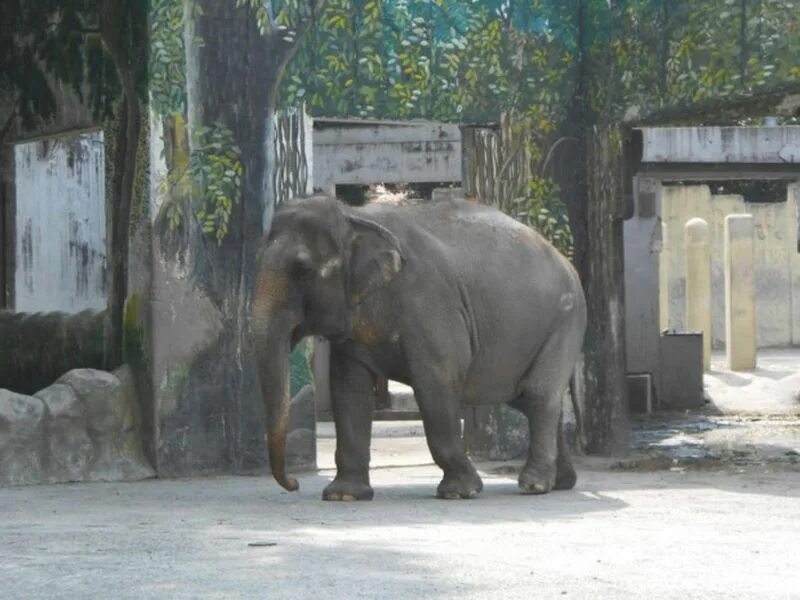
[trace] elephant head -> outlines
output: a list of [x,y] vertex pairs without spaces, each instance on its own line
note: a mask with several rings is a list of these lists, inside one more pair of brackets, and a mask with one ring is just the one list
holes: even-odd
[[352,309],[392,279],[402,267],[404,258],[398,238],[385,227],[331,198],[316,196],[285,203],[277,210],[268,236],[259,249],[256,279],[252,305],[251,322],[265,412],[269,457],[273,476],[280,485],[291,492],[298,488],[297,481],[285,473],[285,446],[289,416],[290,390],[289,356],[292,349],[303,337],[311,335],[323,336],[335,343],[346,341],[352,334]]

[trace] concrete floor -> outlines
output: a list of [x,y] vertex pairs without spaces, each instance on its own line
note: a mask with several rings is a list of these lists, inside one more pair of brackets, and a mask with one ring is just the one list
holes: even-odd
[[268,477],[228,477],[149,481],[129,484],[86,484],[0,488],[0,599],[101,598],[268,598],[272,599],[339,598],[450,598],[467,599],[519,598],[800,599],[800,405],[795,395],[800,385],[800,351],[759,352],[759,369],[751,373],[728,373],[717,356],[712,372],[706,375],[706,390],[712,401],[705,414],[652,417],[633,424],[632,457],[621,462],[580,459],[578,488],[534,498],[517,494],[515,464],[480,464],[486,488],[474,501],[437,501],[433,496],[441,473],[431,462],[420,422],[375,422],[372,457],[375,500],[369,503],[324,503],[318,498],[333,474],[333,424],[319,424],[319,472],[300,476],[300,493],[285,493]]
[[285,493],[268,477],[229,477],[119,484],[83,484],[0,489],[0,595],[3,599],[96,598],[382,598],[448,598],[471,599],[516,598],[727,598],[800,598],[800,472],[785,465],[714,471],[621,472],[596,461],[581,461],[579,486],[575,490],[538,497],[519,496],[511,467],[495,463],[483,466],[485,491],[473,501],[443,501],[432,498],[441,473],[432,464],[417,423],[379,426],[373,445],[373,483],[377,495],[372,503],[323,503],[318,497],[331,475],[333,441],[329,432],[320,439],[321,472],[300,477],[300,493]]
[[712,369],[704,377],[706,393],[716,409],[724,414],[733,415],[800,415],[800,348],[788,349],[760,349],[757,353],[757,367],[754,371],[734,372],[727,369],[724,353],[715,353],[712,357]]

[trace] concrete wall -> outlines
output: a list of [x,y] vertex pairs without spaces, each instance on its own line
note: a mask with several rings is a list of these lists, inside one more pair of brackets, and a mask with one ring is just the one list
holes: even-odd
[[102,368],[107,319],[104,312],[85,311],[74,315],[59,313],[47,313],[27,314],[0,310],[0,387],[19,393],[32,394],[54,382],[67,371],[78,368]]
[[[638,176],[634,184],[635,202],[635,217],[624,222],[625,264],[625,305],[627,368],[628,373],[658,373],[660,364],[659,313],[658,291],[659,287],[659,259],[662,246],[661,223],[659,219],[661,186],[658,181]],[[655,381],[657,388],[660,382],[656,376]]]
[[724,220],[726,215],[740,213],[752,214],[755,221],[756,300],[757,304],[758,347],[800,345],[800,258],[798,254],[797,185],[790,187],[786,202],[765,204],[745,202],[741,195],[712,195],[708,186],[668,186],[663,188],[662,217],[667,226],[668,238],[666,245],[669,274],[669,328],[681,330],[686,329],[684,225],[690,218],[699,217],[707,221],[711,229],[712,276],[712,345],[719,350],[725,344],[723,245]]
[[654,163],[706,163],[795,164],[800,163],[800,126],[784,126],[780,127],[681,127],[643,128],[643,162]]
[[106,307],[106,231],[104,149],[102,132],[98,131],[71,136],[18,144],[15,148],[14,255],[15,274],[11,304],[17,312],[37,312],[58,311],[73,313],[88,309],[101,310]]
[[314,125],[313,150],[313,186],[331,194],[336,184],[402,183],[427,182],[461,182],[461,134],[457,125],[420,121],[405,122],[316,119]]

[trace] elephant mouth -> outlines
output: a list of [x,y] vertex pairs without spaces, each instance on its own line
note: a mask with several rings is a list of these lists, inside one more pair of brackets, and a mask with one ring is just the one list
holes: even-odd
[[291,345],[292,350],[297,344],[301,340],[307,335],[303,330],[302,326],[298,325],[292,329],[290,339]]
[[347,334],[343,333],[337,333],[325,336],[330,343],[335,345],[343,343],[350,339]]

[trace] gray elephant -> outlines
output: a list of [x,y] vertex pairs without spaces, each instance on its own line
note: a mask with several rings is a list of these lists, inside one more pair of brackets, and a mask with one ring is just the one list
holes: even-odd
[[506,403],[527,415],[530,426],[529,454],[518,481],[523,492],[535,494],[574,487],[576,476],[561,433],[562,397],[581,349],[586,323],[586,308],[580,280],[566,258],[536,232],[492,208],[462,200],[402,206],[374,205],[354,209],[328,197],[316,196],[284,203],[276,212],[271,230],[259,249],[251,320],[265,410],[270,463],[275,480],[288,491],[297,490],[297,481],[286,474],[284,456],[289,407],[289,352],[299,340],[308,335],[325,336],[331,343],[331,395],[337,438],[335,479],[323,491],[324,500],[367,500],[374,497],[369,478],[370,445],[376,374],[411,385],[414,390],[432,457],[445,474],[436,492],[439,498],[474,498],[482,489],[482,480],[466,455],[460,437],[462,405]]

